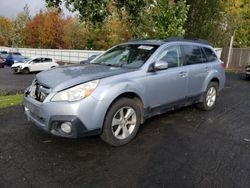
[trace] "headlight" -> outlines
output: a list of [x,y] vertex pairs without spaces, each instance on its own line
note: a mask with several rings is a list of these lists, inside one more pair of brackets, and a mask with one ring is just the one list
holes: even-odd
[[99,80],[94,80],[96,81],[92,81],[82,84],[78,85],[60,92],[59,92],[56,94],[54,96],[51,100],[52,101],[76,101],[84,98],[90,95],[94,91],[97,86],[99,82]]

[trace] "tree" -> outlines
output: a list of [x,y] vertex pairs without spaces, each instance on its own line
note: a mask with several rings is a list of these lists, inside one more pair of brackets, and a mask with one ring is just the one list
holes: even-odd
[[131,1],[121,0],[46,0],[48,8],[49,7],[54,7],[58,8],[59,6],[59,9],[62,4],[65,4],[66,8],[72,12],[78,12],[80,15],[81,20],[85,22],[89,22],[92,24],[97,25],[103,22],[114,13],[112,11],[114,7],[117,8],[116,12],[120,13],[121,16],[123,11],[125,11],[128,13],[128,17],[129,21],[133,23],[137,23],[139,22],[142,15],[143,10],[148,3],[152,1],[153,0],[135,0]]
[[41,12],[35,16],[30,22],[28,22],[25,28],[25,43],[27,46],[43,48],[64,48],[65,44],[63,39],[64,33],[64,25],[65,21],[57,10],[51,9],[46,12],[39,11]]
[[[198,38],[205,39],[214,44],[214,45],[218,44],[218,41],[221,41],[221,33],[224,33],[224,29],[223,18],[224,14],[223,13],[224,8],[223,5],[220,0],[187,0],[187,2],[190,6],[190,9],[188,14],[188,18],[185,26],[186,28],[186,37],[191,38]],[[217,37],[220,36],[219,38]]]
[[99,23],[102,23],[106,18],[109,15],[108,6],[109,1],[107,0],[46,0],[48,8],[49,7],[60,8],[60,5],[65,4],[66,8],[72,12],[78,12],[82,21],[93,23],[95,25]]
[[120,16],[123,16],[123,13],[126,12],[128,21],[134,25],[139,24],[142,19],[143,13],[145,9],[149,4],[153,3],[153,1],[151,0],[135,0],[131,1],[125,0],[114,0],[114,5],[117,9],[118,14],[120,14]]
[[234,47],[245,47],[250,46],[250,2],[246,0],[229,0],[225,2],[226,22],[227,32],[231,37],[234,33],[235,35]]
[[85,49],[87,45],[87,40],[88,32],[87,28],[85,24],[80,22],[78,18],[68,18],[65,23],[64,40],[68,48],[73,49]]
[[35,15],[35,16],[32,20],[27,23],[24,29],[24,42],[26,46],[34,48],[41,47],[40,41],[39,41],[41,33],[42,27],[43,27],[44,17],[43,12],[40,11],[39,13]]
[[148,4],[143,13],[143,18],[141,23],[136,25],[136,37],[143,38],[166,38],[174,36],[183,36],[185,32],[185,30],[184,25],[187,18],[187,15],[189,7],[186,3],[186,0],[180,0],[177,2],[162,0],[156,0],[152,3]]
[[30,11],[28,6],[27,3],[24,7],[22,12],[18,14],[15,20],[13,25],[12,40],[12,46],[17,47],[23,47],[24,45],[24,30],[27,23],[31,20]]
[[160,38],[164,38],[174,36],[183,36],[185,33],[184,25],[186,21],[189,8],[190,7],[186,5],[186,0],[179,0],[179,1],[175,3],[171,1],[168,1],[172,3],[166,3],[166,1],[164,0],[157,0],[153,10],[152,17],[153,25],[155,33],[154,36]]
[[6,46],[10,46],[11,42],[11,38],[10,34],[12,30],[13,26],[12,21],[2,16],[0,16],[0,45]]

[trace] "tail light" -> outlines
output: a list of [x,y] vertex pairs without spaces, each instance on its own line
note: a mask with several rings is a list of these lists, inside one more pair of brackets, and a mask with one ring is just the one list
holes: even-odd
[[221,66],[224,70],[225,66],[225,65],[223,61],[221,61]]

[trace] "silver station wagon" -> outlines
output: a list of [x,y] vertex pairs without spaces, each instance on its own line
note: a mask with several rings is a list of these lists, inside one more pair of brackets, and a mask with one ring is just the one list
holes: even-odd
[[105,53],[97,57],[87,64],[61,67],[54,68],[37,74],[30,87],[27,88],[24,94],[24,108],[27,118],[40,128],[53,135],[71,138],[75,138],[90,135],[100,135],[101,138],[110,145],[117,146],[123,145],[131,141],[136,135],[140,125],[144,123],[146,119],[187,105],[196,104],[200,109],[208,111],[214,109],[218,94],[224,86],[225,82],[224,64],[218,58],[214,50],[206,41],[200,40],[190,40],[179,38],[170,38],[165,40],[133,40],[116,46],[112,48]]

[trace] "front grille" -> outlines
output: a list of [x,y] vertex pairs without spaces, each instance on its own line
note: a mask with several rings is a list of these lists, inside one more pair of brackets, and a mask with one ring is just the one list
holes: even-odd
[[30,89],[29,95],[33,98],[38,101],[43,102],[49,94],[50,92],[50,88],[47,87],[40,84],[38,81],[34,81],[31,86]]

